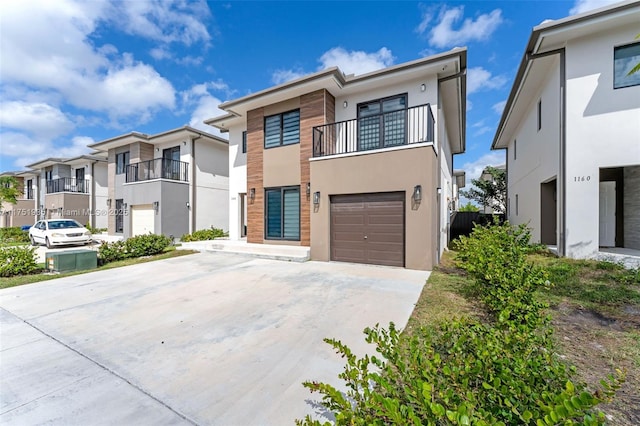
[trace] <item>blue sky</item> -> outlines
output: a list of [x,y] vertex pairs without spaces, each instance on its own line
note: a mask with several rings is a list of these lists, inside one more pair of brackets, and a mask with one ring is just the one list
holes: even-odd
[[468,46],[468,86],[467,153],[455,157],[454,168],[467,170],[467,180],[477,178],[484,165],[503,163],[504,153],[490,151],[490,145],[504,103],[532,28],[547,19],[558,19],[611,3],[605,0],[546,1],[378,2],[229,2],[131,0],[118,2],[61,0],[5,0],[0,15],[0,171],[21,170],[27,164],[49,156],[66,157],[88,153],[87,144],[129,132],[155,133],[186,125],[216,133],[201,121],[219,114],[217,104],[336,64],[346,73],[360,74],[461,46]]

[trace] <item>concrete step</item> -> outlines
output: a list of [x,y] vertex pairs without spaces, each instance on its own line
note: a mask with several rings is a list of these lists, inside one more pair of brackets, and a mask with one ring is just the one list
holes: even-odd
[[219,240],[212,241],[184,242],[178,249],[188,249],[201,251],[218,252],[249,255],[254,257],[278,260],[300,262],[304,262],[310,259],[310,247],[267,244],[260,244],[248,243],[245,241]]

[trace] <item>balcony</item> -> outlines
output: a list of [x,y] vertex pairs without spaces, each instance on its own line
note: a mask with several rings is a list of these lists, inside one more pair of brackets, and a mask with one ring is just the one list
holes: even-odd
[[180,161],[168,159],[159,158],[152,160],[144,161],[137,163],[127,165],[125,170],[126,176],[126,183],[147,181],[157,179],[165,179],[184,182],[188,182],[188,163]]
[[[46,182],[46,193],[49,194],[64,192],[81,193],[88,193],[88,181],[84,180],[80,180],[73,178],[69,178],[65,177],[52,180]],[[33,194],[29,197],[29,193],[28,195],[29,198],[32,198]]]
[[388,148],[419,143],[434,142],[434,125],[435,121],[429,104],[425,104],[416,107],[353,119],[345,121],[313,127],[313,157],[319,157]]

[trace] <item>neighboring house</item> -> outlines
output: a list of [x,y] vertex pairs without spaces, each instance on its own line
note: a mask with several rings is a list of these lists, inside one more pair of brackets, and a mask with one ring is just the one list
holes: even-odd
[[220,105],[228,114],[210,119],[205,122],[230,134],[230,239],[246,238],[248,242],[310,246],[311,259],[380,264],[428,270],[436,264],[448,241],[448,199],[453,197],[453,154],[465,152],[466,49],[459,49],[358,76],[344,75],[336,66]]
[[34,192],[36,209],[38,213],[37,219],[47,219],[64,218],[73,219],[84,225],[88,224],[98,228],[106,227],[106,216],[99,208],[107,193],[107,185],[106,174],[107,166],[106,157],[99,155],[82,155],[72,158],[48,158],[29,165],[28,166],[37,176]]
[[451,213],[459,210],[461,206],[460,201],[459,193],[460,189],[465,187],[466,183],[466,172],[463,170],[454,170],[453,173],[454,178],[453,183],[453,192],[452,197],[449,208]]
[[134,132],[89,145],[93,149],[108,155],[108,194],[101,208],[109,208],[108,223],[108,234],[128,237],[147,233],[162,234],[179,238],[184,234],[212,227],[228,229],[228,188],[229,182],[228,141],[224,139],[190,127],[184,127],[153,135]]
[[12,204],[6,201],[2,203],[0,215],[0,228],[11,227],[19,227],[27,225],[33,225],[36,220],[36,209],[35,194],[37,190],[37,174],[29,171],[23,171],[21,172],[5,172],[0,174],[0,176],[12,176],[17,180],[20,191],[16,204]]
[[[501,211],[496,211],[492,205],[482,205],[482,213],[488,214],[501,213],[505,213],[504,207],[507,207],[501,204],[503,208]],[[484,168],[479,178],[479,179],[483,181],[494,182],[495,180],[492,174],[488,171],[487,167]],[[506,170],[506,165],[500,165],[496,166],[492,167],[499,170]],[[498,204],[497,202],[493,205]],[[487,166],[490,167],[492,166]]]
[[640,2],[628,1],[564,19],[546,22],[533,29],[492,144],[492,149],[507,149],[508,219],[515,224],[525,223],[532,227],[534,240],[557,247],[560,255],[578,258],[595,257],[601,247],[621,247],[640,250],[640,73],[628,76],[629,70],[640,61],[640,40],[634,39],[640,30]]

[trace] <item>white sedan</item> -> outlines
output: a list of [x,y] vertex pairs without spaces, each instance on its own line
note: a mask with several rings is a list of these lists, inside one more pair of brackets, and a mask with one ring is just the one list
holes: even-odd
[[68,219],[52,219],[50,220],[43,220],[39,221],[29,229],[29,234],[32,245],[44,244],[49,248],[58,245],[87,244],[91,242],[92,238],[91,232],[74,220]]

